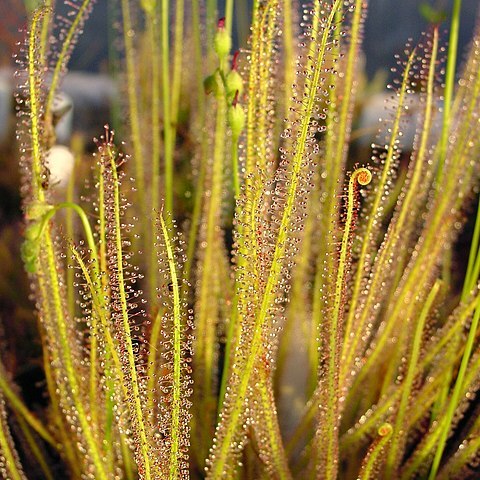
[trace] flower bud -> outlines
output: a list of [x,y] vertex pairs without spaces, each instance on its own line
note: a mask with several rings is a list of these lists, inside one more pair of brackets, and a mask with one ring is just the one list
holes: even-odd
[[231,37],[225,28],[225,19],[223,18],[218,21],[218,28],[214,38],[214,50],[221,61],[229,54],[231,49],[232,43]]
[[234,96],[238,92],[240,96],[243,91],[243,80],[237,70],[231,70],[226,77],[226,87],[228,96]]
[[235,102],[229,107],[228,114],[228,122],[231,129],[233,139],[238,139],[245,125],[245,113],[243,109],[239,103]]

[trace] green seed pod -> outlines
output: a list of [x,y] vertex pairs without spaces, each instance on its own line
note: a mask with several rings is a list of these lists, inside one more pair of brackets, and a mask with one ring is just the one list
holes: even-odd
[[225,27],[225,19],[221,18],[218,23],[218,28],[214,38],[214,50],[220,60],[223,60],[230,52],[232,46],[232,42],[231,37],[224,27]]
[[25,268],[28,273],[35,273],[37,260],[40,250],[42,234],[48,222],[49,215],[48,214],[54,207],[45,203],[39,202],[30,205],[27,210],[26,215],[27,220],[31,220],[25,230],[24,235],[25,239],[21,246],[21,257],[25,265]]
[[241,76],[237,70],[232,70],[227,74],[226,81],[227,96],[234,96],[237,91],[240,96],[243,91],[243,80]]
[[40,220],[41,221],[37,221],[31,222],[25,230],[24,236],[27,241],[37,241],[40,237],[44,227],[45,223],[44,221]]
[[232,132],[232,136],[234,139],[238,139],[245,125],[245,113],[242,107],[237,103],[231,105],[228,111],[228,122]]
[[29,273],[35,273],[37,268],[36,267],[38,257],[40,249],[40,244],[38,241],[34,241],[26,239],[21,245],[20,254],[25,266],[25,270]]

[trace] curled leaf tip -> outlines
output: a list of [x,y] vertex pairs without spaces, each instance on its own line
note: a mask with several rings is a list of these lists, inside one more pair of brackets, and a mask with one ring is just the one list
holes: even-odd
[[353,175],[355,179],[359,184],[364,186],[369,184],[371,182],[372,178],[372,174],[370,170],[368,168],[362,167],[363,168],[358,168],[354,173]]
[[391,435],[393,428],[391,424],[389,423],[384,423],[379,427],[377,432],[379,436],[384,437]]

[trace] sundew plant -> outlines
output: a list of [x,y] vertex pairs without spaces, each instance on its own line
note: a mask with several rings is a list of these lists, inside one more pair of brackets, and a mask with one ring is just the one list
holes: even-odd
[[[54,0],[32,10],[17,58],[18,145],[25,221],[22,258],[31,283],[42,347],[46,408],[32,412],[4,365],[0,369],[0,472],[4,479],[322,479],[471,479],[479,477],[480,299],[480,219],[469,234],[465,269],[459,265],[457,239],[475,208],[478,194],[480,139],[480,30],[476,31],[467,52],[456,55],[461,1],[455,0],[450,24],[435,24],[399,54],[377,139],[365,159],[354,146],[358,97],[362,93],[361,50],[368,0],[313,0],[303,7],[295,0],[254,0],[251,11],[243,1],[119,0],[113,2],[112,48],[119,48],[112,70],[119,86],[119,109],[96,140],[93,155],[74,140],[75,170],[65,191],[51,177],[49,158],[57,143],[55,127],[65,112],[57,100],[71,53],[88,17],[95,14],[94,0],[68,0],[59,16]],[[405,149],[403,134],[416,121],[413,148]],[[245,41],[235,52],[232,32]],[[417,121],[409,114],[414,105],[420,112]]]

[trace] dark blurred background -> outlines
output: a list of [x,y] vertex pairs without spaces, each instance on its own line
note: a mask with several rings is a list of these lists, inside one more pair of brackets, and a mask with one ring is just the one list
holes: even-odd
[[[448,27],[448,22],[453,0],[435,0],[427,2],[416,0],[369,0],[369,10],[365,28],[364,48],[366,56],[366,68],[369,78],[373,76],[377,70],[388,68],[393,64],[393,55],[400,50],[409,38],[418,39],[421,32],[427,30],[429,25],[424,13],[425,9],[423,5],[429,5],[443,17],[447,20],[442,25],[445,34]],[[108,19],[115,16],[116,3],[109,0],[97,0],[94,12],[86,26],[84,35],[81,37],[70,67],[75,70],[105,71],[108,54],[108,40],[111,29],[108,25]],[[463,0],[460,37],[460,52],[464,51],[466,46],[471,38],[480,5],[478,0]],[[244,32],[237,32],[237,44],[243,45],[245,41]],[[234,3],[241,3],[245,0],[238,0]],[[1,4],[8,0],[1,0]],[[220,10],[219,17],[223,14]],[[5,15],[0,15],[1,20]]]
[[[454,0],[432,0],[428,1],[410,0],[370,0],[368,17],[366,23],[364,48],[366,55],[366,67],[369,77],[373,76],[378,69],[387,68],[393,64],[393,55],[402,48],[408,38],[417,39],[422,31],[428,29],[428,22],[426,18],[424,5],[430,6],[447,20]],[[97,0],[93,14],[87,24],[76,49],[71,64],[71,70],[85,70],[93,72],[107,72],[108,46],[113,34],[108,21],[116,16],[117,2],[109,0]],[[11,50],[10,46],[17,36],[16,31],[23,23],[24,4],[33,6],[37,0],[0,0],[0,53],[3,58],[1,63],[6,63]],[[460,37],[460,50],[464,50],[471,36],[478,13],[479,0],[463,0]],[[237,42],[245,43],[245,32],[237,32]],[[242,0],[237,0],[241,12],[246,11]],[[444,21],[442,30],[446,31],[448,23]],[[222,16],[222,5],[218,15]]]

